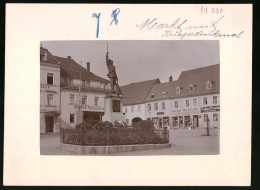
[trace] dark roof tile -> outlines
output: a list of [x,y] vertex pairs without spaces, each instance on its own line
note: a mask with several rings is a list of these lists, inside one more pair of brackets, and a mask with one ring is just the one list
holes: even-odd
[[158,79],[154,79],[152,80],[144,81],[135,83],[131,83],[131,84],[120,87],[124,96],[123,101],[122,101],[124,105],[126,105],[139,104],[144,102],[147,96],[154,85],[155,84],[160,83],[160,80]]
[[90,81],[95,81],[105,83],[109,83],[109,81],[92,73],[93,72],[89,72],[83,67],[70,58],[66,58],[55,56],[56,59],[60,62],[61,68],[60,73],[61,71],[61,76],[66,77],[77,79],[85,80]]

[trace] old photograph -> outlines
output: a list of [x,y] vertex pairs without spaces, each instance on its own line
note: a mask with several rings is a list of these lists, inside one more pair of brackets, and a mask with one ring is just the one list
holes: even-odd
[[171,40],[163,41],[159,40],[139,41],[132,40],[108,41],[40,41],[40,151],[41,155],[97,155],[127,156],[172,155],[217,155],[220,151],[219,145],[221,128],[220,123],[220,53],[218,40],[191,40],[177,41]]

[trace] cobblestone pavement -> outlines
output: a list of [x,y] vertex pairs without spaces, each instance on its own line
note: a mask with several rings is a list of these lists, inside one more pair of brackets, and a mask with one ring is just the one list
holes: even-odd
[[[210,131],[211,136],[206,136],[206,130],[170,130],[170,141],[171,147],[167,148],[152,150],[137,151],[131,152],[127,152],[112,154],[111,155],[125,156],[129,156],[142,155],[140,156],[149,155],[206,155],[219,154],[219,130],[215,129]],[[40,143],[41,153],[43,155],[77,155],[77,153],[67,151],[63,150],[59,147],[59,135],[55,134],[48,135],[41,135]]]

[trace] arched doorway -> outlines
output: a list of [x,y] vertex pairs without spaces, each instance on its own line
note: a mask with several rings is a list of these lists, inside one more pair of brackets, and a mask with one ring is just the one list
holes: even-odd
[[138,117],[136,117],[132,119],[132,125],[134,125],[141,121],[142,121],[142,119]]

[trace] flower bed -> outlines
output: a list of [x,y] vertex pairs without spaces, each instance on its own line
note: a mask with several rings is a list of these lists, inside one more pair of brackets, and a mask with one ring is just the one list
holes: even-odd
[[81,124],[77,125],[75,129],[68,129],[62,128],[61,130],[60,137],[61,143],[65,144],[82,145],[102,146],[107,145],[120,145],[143,144],[161,144],[169,142],[169,133],[166,129],[164,130],[158,130],[154,129],[152,122],[148,121],[141,121],[135,126],[130,129],[127,125],[123,125],[117,122],[113,125],[112,123],[108,122],[85,121]]

